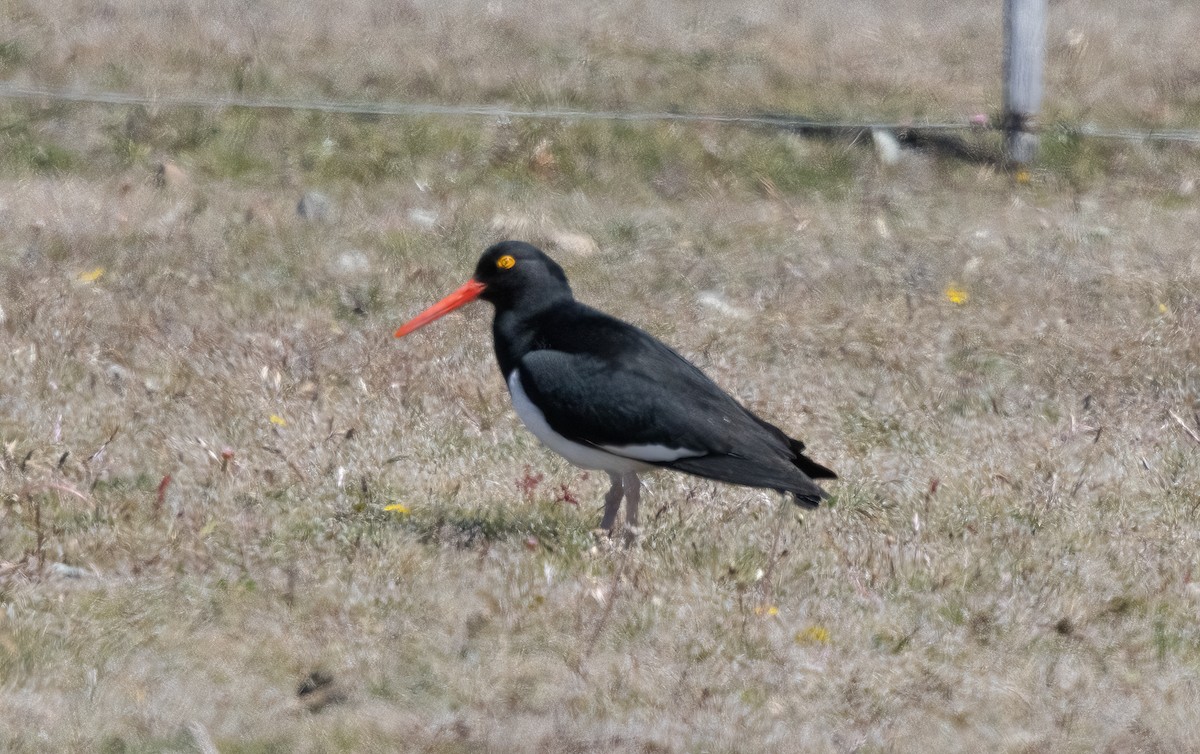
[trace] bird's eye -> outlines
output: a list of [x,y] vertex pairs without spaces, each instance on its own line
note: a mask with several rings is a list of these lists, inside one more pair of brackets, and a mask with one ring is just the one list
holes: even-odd
[[516,264],[514,257],[510,255],[505,255],[496,260],[496,266],[501,269],[511,269]]

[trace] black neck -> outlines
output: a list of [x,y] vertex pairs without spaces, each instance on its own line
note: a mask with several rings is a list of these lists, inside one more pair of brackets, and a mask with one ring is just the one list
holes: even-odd
[[497,306],[493,322],[493,331],[495,351],[500,369],[506,380],[525,354],[538,348],[539,333],[542,329],[539,320],[557,317],[555,310],[574,301],[569,289],[536,298],[524,296],[517,306]]

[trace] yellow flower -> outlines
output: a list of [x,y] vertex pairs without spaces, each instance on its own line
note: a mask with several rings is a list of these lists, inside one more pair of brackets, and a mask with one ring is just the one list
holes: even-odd
[[829,643],[830,639],[830,632],[825,628],[818,625],[814,625],[796,633],[795,638],[796,643],[800,644],[813,643],[822,644]]
[[954,283],[952,283],[945,289],[944,294],[947,300],[956,305],[963,305],[969,300],[970,296],[968,291]]
[[410,509],[402,504],[397,503],[393,504],[390,504],[384,507],[384,511],[393,512],[401,516],[407,515],[410,513]]
[[1014,175],[1014,178],[1017,183],[1022,185],[1029,184],[1031,180],[1031,174],[1029,170],[1025,169],[1018,169]]
[[1168,306],[1164,303],[1159,303],[1158,308],[1160,315],[1164,315],[1168,314],[1169,310]]
[[94,282],[104,275],[106,270],[102,267],[98,267],[92,270],[80,273],[78,277],[79,281],[85,283],[90,283]]
[[761,605],[756,607],[754,611],[756,615],[763,616],[776,616],[780,612],[776,605],[763,606]]
[[269,416],[269,421],[276,426],[283,427],[287,426],[287,421],[283,418],[275,414]]

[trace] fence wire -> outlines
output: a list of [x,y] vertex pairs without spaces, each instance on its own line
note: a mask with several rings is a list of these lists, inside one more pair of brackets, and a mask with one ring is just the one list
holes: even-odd
[[[693,113],[670,111],[641,111],[517,108],[495,105],[462,104],[455,105],[397,102],[354,102],[189,94],[151,95],[122,92],[24,86],[7,83],[0,85],[0,98],[53,102],[177,109],[181,108],[212,109],[232,108],[400,117],[427,116],[583,121],[703,123],[771,127],[793,131],[848,132],[879,130],[938,132],[1000,130],[996,123],[975,119],[953,122],[824,121],[782,114],[749,114]],[[1108,129],[1090,125],[1072,126],[1056,124],[1042,133],[1059,132],[1083,137],[1129,141],[1156,141],[1200,144],[1200,130]]]

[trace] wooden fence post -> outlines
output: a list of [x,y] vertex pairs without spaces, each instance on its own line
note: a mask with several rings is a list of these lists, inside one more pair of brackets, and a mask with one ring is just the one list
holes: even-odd
[[1007,159],[1012,165],[1022,166],[1031,163],[1035,158],[1038,146],[1037,119],[1040,109],[1043,89],[1042,85],[1046,30],[1045,16],[1046,0],[1004,0],[1003,119]]

